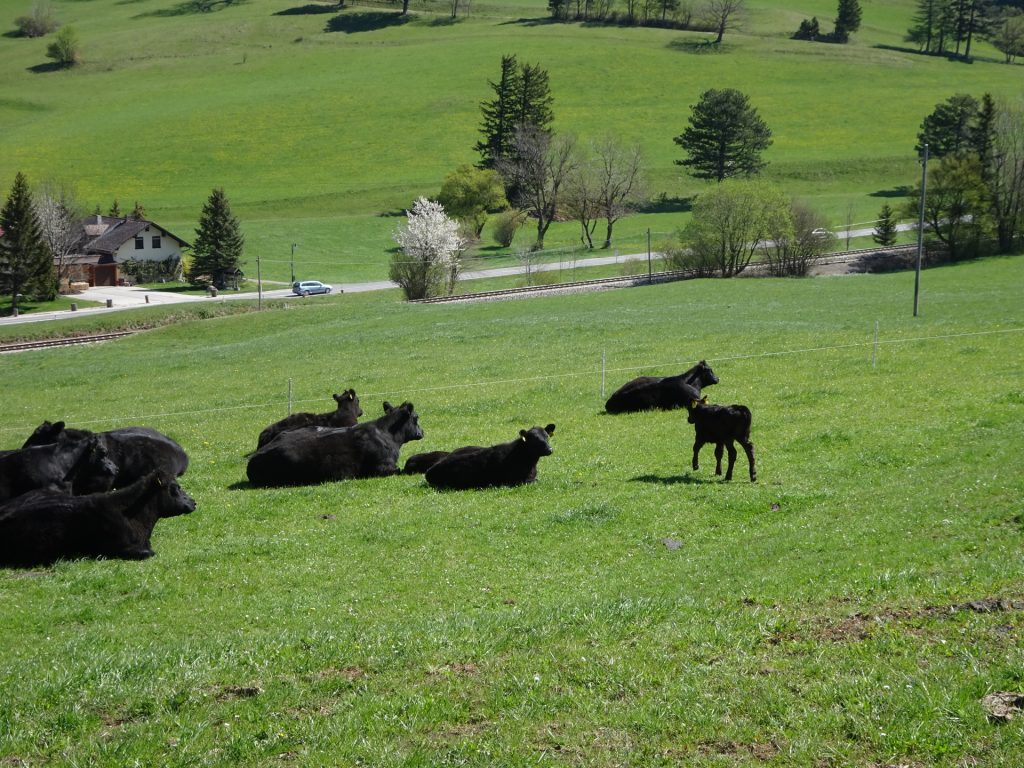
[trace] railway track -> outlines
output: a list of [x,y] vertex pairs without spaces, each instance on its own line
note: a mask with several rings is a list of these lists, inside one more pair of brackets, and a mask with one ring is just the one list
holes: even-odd
[[136,331],[117,331],[107,333],[82,336],[12,343],[8,344],[0,344],[0,353],[24,351],[54,347],[59,347],[106,341],[124,337],[136,333]]
[[[591,288],[642,285],[692,279],[698,275],[694,270],[655,271],[649,274],[628,275],[577,281],[546,285],[530,286],[469,293],[410,301],[416,304],[433,304],[495,299],[518,296],[562,292]],[[817,261],[815,265],[826,265],[847,263],[867,254],[880,252],[880,248],[865,248],[835,253]],[[900,253],[915,249],[915,245],[886,248],[887,253]],[[763,264],[750,264],[751,269],[763,268]]]

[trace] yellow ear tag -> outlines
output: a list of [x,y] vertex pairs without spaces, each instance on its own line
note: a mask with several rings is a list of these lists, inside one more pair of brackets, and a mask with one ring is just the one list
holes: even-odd
[[704,396],[700,401],[701,404],[707,404],[707,396]]

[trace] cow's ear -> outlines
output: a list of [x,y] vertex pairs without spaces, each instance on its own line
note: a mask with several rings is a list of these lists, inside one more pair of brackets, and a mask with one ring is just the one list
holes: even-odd
[[550,436],[554,433],[555,429],[555,425],[554,423],[550,423],[544,428],[546,433]]
[[695,399],[691,399],[691,401],[689,407],[691,409],[696,407],[700,402],[699,400]]
[[345,392],[347,399],[352,400],[355,398],[355,394],[356,394],[354,389],[350,389]]
[[414,409],[414,405],[410,402],[406,401],[403,405],[410,413],[415,410]]
[[699,402],[703,405],[707,404],[708,399],[706,395],[704,396],[703,396]]
[[344,399],[344,395],[340,395],[336,393],[332,395],[332,396],[335,401],[340,404],[343,399]]
[[384,411],[386,414],[391,412],[393,410],[393,406],[388,401],[384,401],[383,406]]
[[524,442],[526,442],[527,438],[527,431],[525,430],[520,430],[520,439]]

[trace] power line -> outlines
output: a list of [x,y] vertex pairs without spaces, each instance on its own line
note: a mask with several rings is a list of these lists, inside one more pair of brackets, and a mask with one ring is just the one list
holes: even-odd
[[[878,344],[895,345],[1024,332],[1024,327],[886,340],[871,341],[718,357],[711,359],[715,363],[729,361],[805,354],[861,348]],[[586,370],[528,377],[470,382],[438,386],[414,388],[394,388],[388,391],[361,393],[360,398],[393,396],[400,389],[406,395],[499,385],[532,383],[586,376],[598,376],[602,373],[600,367]],[[77,425],[101,424],[126,422],[146,422],[154,419],[208,414],[257,409],[276,409],[282,406],[281,400],[269,403],[249,404],[197,410],[156,413],[140,416],[127,416],[84,421],[70,420]],[[627,373],[659,368],[680,367],[688,362],[672,361],[634,366],[606,369],[604,373]],[[0,432],[29,432],[36,427],[0,427]],[[323,403],[323,398],[292,401],[295,405]]]

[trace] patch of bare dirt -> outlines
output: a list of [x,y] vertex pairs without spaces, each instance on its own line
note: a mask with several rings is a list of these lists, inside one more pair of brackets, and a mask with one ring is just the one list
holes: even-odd
[[743,743],[730,740],[721,740],[717,741],[701,743],[698,748],[702,755],[716,755],[750,757],[760,762],[768,762],[777,756],[782,750],[779,744],[774,740],[767,742]]
[[1007,722],[1024,713],[1024,694],[1017,692],[995,692],[982,698],[981,703],[989,720],[993,722]]
[[258,686],[222,686],[218,692],[218,699],[225,700],[237,698],[251,698],[260,695],[264,690]]

